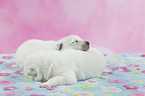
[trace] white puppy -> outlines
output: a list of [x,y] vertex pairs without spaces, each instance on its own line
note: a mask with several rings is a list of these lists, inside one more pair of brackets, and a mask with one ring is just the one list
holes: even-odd
[[23,64],[23,62],[27,56],[28,56],[34,53],[41,51],[56,50],[61,51],[59,50],[69,49],[73,49],[85,51],[89,49],[89,42],[82,39],[78,36],[74,35],[70,35],[70,36],[65,37],[57,41],[44,41],[35,39],[29,40],[25,42],[21,45],[19,47],[17,50],[15,58],[16,63],[22,68]]
[[91,48],[87,51],[83,51],[71,49],[66,50],[62,51],[44,51],[38,52],[34,54],[28,56],[25,60],[23,68],[23,74],[28,77],[38,82],[41,81],[48,81],[44,83],[42,83],[40,87],[52,87],[57,86],[63,84],[74,84],[78,81],[76,80],[84,80],[92,77],[99,76],[103,71],[106,65],[105,60],[103,54],[98,51],[98,50],[94,48]]

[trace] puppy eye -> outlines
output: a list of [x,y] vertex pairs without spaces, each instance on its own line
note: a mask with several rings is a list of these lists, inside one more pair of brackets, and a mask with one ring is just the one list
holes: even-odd
[[74,41],[77,42],[78,42],[78,40]]
[[78,40],[77,40],[73,42],[73,44],[77,44],[78,42]]
[[80,41],[76,40],[75,41],[70,44],[70,45],[74,44],[74,45],[78,43]]

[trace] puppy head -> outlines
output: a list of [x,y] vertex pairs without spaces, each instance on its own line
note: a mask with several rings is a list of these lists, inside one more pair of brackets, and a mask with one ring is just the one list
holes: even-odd
[[58,41],[56,42],[58,42],[57,47],[59,51],[67,49],[72,49],[86,51],[89,49],[89,42],[82,39],[78,36],[74,35],[70,35],[70,36],[65,37],[61,39]]
[[28,70],[26,74],[26,76],[30,78],[32,80],[33,80],[37,82],[44,82],[45,81],[46,83],[46,79],[44,79],[42,73],[40,72],[38,73],[37,74],[35,70],[31,68],[31,69]]
[[26,77],[30,78],[30,79],[35,81],[38,82],[42,81],[42,76],[41,72],[40,72],[39,76],[36,70],[35,69],[28,66],[27,67],[24,65],[26,67],[23,67],[23,73]]

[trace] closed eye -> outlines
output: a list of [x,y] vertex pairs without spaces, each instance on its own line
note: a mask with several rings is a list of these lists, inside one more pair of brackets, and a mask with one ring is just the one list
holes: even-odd
[[78,40],[76,40],[72,43],[78,43]]
[[77,42],[78,42],[78,40],[74,41]]
[[75,40],[75,41],[70,44],[70,45],[75,44],[79,43],[78,42],[78,40]]

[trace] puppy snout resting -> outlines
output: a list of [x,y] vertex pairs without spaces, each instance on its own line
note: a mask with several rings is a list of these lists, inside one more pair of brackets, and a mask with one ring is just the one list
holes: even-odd
[[86,43],[89,47],[89,42],[87,41],[86,42]]
[[89,42],[88,41],[84,41],[84,44],[82,44],[82,51],[87,51],[89,48]]
[[29,76],[35,76],[36,78],[37,74],[33,69],[30,69],[27,74]]

